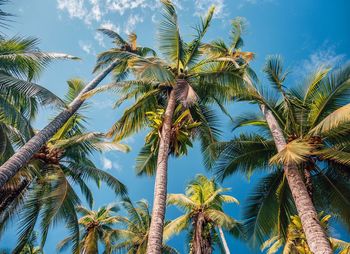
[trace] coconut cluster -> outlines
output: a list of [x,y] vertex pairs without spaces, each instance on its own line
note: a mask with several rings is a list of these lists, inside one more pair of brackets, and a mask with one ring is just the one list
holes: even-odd
[[51,148],[46,145],[45,145],[32,157],[35,159],[39,159],[49,164],[59,164],[59,161],[61,157],[63,154],[63,150],[58,148]]

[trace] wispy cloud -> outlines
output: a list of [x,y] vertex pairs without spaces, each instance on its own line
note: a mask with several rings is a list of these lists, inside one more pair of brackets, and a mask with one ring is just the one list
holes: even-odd
[[86,53],[89,54],[95,54],[95,51],[91,43],[90,42],[80,41],[79,40],[79,45],[82,50]]
[[237,8],[237,9],[241,9],[247,6],[258,5],[256,4],[267,3],[272,3],[276,1],[277,0],[242,0],[238,3]]
[[103,155],[102,157],[101,155],[101,159],[102,167],[104,170],[112,170],[112,169],[117,171],[121,171],[122,170],[122,166],[118,163],[116,161],[112,161],[112,160]]
[[305,75],[311,72],[313,72],[321,67],[336,67],[340,64],[346,59],[346,55],[344,54],[338,54],[336,51],[336,46],[332,45],[328,45],[328,43],[323,43],[325,44],[309,55],[309,57],[301,62],[301,64],[296,69],[296,73],[301,74],[303,73]]
[[57,8],[62,11],[67,11],[68,14],[70,18],[77,18],[83,20],[86,24],[90,25],[93,21],[98,22],[100,21],[103,13],[102,13],[99,2],[98,0],[57,0]]
[[123,15],[126,11],[138,8],[144,8],[149,7],[149,2],[151,1],[141,0],[108,0],[106,1],[107,9],[108,9],[112,11],[115,11]]
[[101,157],[102,162],[102,166],[104,170],[108,170],[112,169],[113,165],[112,166],[112,161],[106,157],[104,156]]
[[194,14],[200,16],[204,15],[211,6],[215,6],[215,13],[214,17],[219,18],[223,18],[228,14],[224,11],[225,7],[225,1],[223,0],[195,0],[195,10]]
[[109,20],[102,22],[100,26],[102,28],[109,29],[117,32],[118,34],[120,31],[120,27],[115,25],[116,24],[111,23],[113,22]]
[[125,25],[124,31],[126,34],[130,34],[135,28],[138,23],[142,23],[144,21],[143,17],[137,14],[132,14],[130,15],[129,15],[128,19]]
[[123,15],[129,11],[146,9],[153,10],[159,6],[156,0],[107,0],[103,1],[99,0],[57,0],[57,7],[60,11],[67,12],[70,18],[74,18],[82,20],[85,24],[90,25],[94,22],[101,25],[101,21],[103,24],[102,17],[103,17],[109,14],[113,14],[118,13],[119,15]]

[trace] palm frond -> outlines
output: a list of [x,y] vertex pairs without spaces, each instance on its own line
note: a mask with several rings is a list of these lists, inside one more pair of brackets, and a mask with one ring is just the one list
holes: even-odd
[[174,6],[170,0],[161,0],[163,7],[163,12],[162,14],[163,18],[160,23],[159,31],[159,35],[160,49],[165,56],[169,58],[172,62],[176,63],[177,70],[183,66],[185,53],[185,49],[184,44],[180,35],[177,17],[176,11]]

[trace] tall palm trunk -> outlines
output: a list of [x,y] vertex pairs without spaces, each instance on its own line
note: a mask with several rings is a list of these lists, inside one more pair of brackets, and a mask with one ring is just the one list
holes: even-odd
[[222,226],[218,226],[218,228],[220,236],[223,246],[225,253],[226,254],[230,254],[230,251],[227,243],[225,237],[224,233],[221,227]]
[[210,236],[210,232],[205,232],[206,221],[205,220],[204,215],[200,213],[197,217],[194,222],[194,234],[193,241],[192,254],[210,254],[212,253],[212,249]]
[[67,121],[80,107],[84,101],[83,97],[82,99],[83,94],[95,88],[114,68],[118,64],[118,60],[116,60],[113,62],[90,82],[84,88],[72,102],[43,129],[39,132],[33,137],[10,158],[0,167],[0,189],[4,186],[6,182],[18,172],[21,167],[25,166],[32,157]]
[[88,231],[85,240],[84,238],[84,243],[82,249],[81,254],[98,254],[98,234],[97,229],[93,227],[87,230]]
[[[302,176],[296,164],[292,163],[284,164],[284,170],[299,216],[300,217],[309,248],[315,254],[329,254],[333,253],[327,236],[319,222],[317,213],[315,209],[311,198],[310,197]],[[266,120],[272,134],[278,152],[282,151],[286,146],[286,142],[282,131],[272,112],[264,105],[260,105],[260,108]]]
[[171,138],[172,121],[173,115],[176,105],[175,89],[173,88],[170,93],[167,104],[166,110],[164,116],[163,124],[161,132],[157,162],[157,167],[155,180],[154,195],[154,200],[153,205],[152,216],[148,240],[147,250],[147,254],[161,254],[162,249],[163,231],[165,213],[167,193],[167,172],[168,160]]

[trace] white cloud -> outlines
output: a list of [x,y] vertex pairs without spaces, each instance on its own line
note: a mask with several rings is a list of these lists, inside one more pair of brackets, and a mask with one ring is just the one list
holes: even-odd
[[112,169],[113,165],[111,160],[104,156],[103,155],[101,159],[102,161],[103,166],[102,164],[102,166],[104,170],[108,170]]
[[115,161],[111,162],[113,161],[111,160],[105,156],[101,156],[101,160],[103,169],[105,170],[109,170],[113,169],[117,171],[121,171],[122,170],[122,166]]
[[346,56],[345,54],[337,54],[335,45],[329,46],[326,42],[323,46],[311,54],[310,55],[306,60],[302,61],[301,65],[297,68],[296,72],[301,74],[301,71],[305,75],[316,70],[321,67],[335,67],[344,61]]
[[127,22],[125,25],[124,31],[126,34],[130,34],[135,29],[136,25],[136,24],[141,23],[144,21],[143,17],[137,14],[133,14],[129,15]]
[[136,141],[134,137],[130,136],[132,137],[128,137],[124,139],[124,143],[130,145],[135,144]]
[[103,22],[102,23],[100,26],[102,28],[108,29],[118,32],[116,33],[120,33],[120,27],[115,25],[116,24],[114,24],[109,20]]
[[214,17],[218,18],[220,17],[222,18],[226,16],[226,12],[224,10],[225,5],[224,0],[195,0],[195,13],[193,14],[200,16],[204,15],[211,6],[215,6],[215,13]]
[[85,7],[84,6],[84,0],[57,0],[58,5],[58,9],[62,10],[66,10],[71,18],[75,17],[78,18],[82,18],[86,15],[87,11]]
[[92,21],[96,21],[96,22],[100,21],[103,14],[101,10],[100,4],[98,0],[57,0],[57,8],[62,11],[67,11],[68,14],[70,18],[77,18],[83,20],[86,24],[91,25]]
[[94,38],[98,43],[101,47],[105,47],[104,39],[103,35],[99,32],[96,32]]
[[[103,26],[107,28],[116,30],[118,33],[120,27],[124,27],[124,31],[129,32],[135,29],[135,25],[138,23],[143,22],[145,16],[152,12],[149,16],[151,18],[153,11],[160,7],[159,0],[57,0],[57,8],[61,13],[66,12],[71,19],[81,19],[90,29]],[[115,25],[108,20],[104,20],[104,18],[117,13],[123,16],[126,11],[129,18],[119,26]],[[99,42],[100,46],[103,42],[99,36],[95,34],[95,39]],[[175,2],[181,1],[179,0]]]
[[119,12],[122,16],[125,12],[125,11],[134,9],[139,7],[143,8],[148,7],[148,4],[146,0],[107,0],[106,2],[108,10]]
[[275,0],[243,0],[237,5],[237,9],[240,9],[246,6],[251,5],[255,5],[261,3],[266,3],[270,2],[271,3],[277,1]]
[[80,47],[85,53],[90,54],[95,54],[94,48],[93,47],[91,43],[82,41],[79,41],[79,45]]

